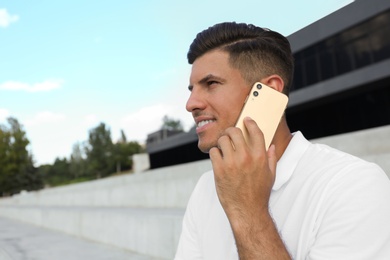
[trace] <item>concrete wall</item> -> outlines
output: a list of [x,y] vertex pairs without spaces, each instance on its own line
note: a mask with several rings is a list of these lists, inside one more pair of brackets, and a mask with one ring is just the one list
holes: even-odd
[[133,162],[133,172],[137,173],[145,171],[149,169],[150,169],[150,165],[149,154],[145,153],[141,154],[136,154],[132,156]]
[[[0,216],[6,217],[30,223],[121,248],[143,254],[164,259],[172,259],[174,255],[181,230],[181,224],[186,204],[195,185],[202,173],[212,169],[209,159],[192,163],[158,169],[135,174],[129,174],[88,182],[34,192],[23,193],[9,198],[0,199]],[[312,140],[312,142],[324,143],[378,164],[390,175],[390,126],[386,126],[369,130]]]
[[201,174],[211,169],[211,164],[209,160],[205,160],[134,174],[127,174],[89,182],[25,193],[8,198],[0,199],[0,216],[18,220],[95,241],[100,242],[160,259],[173,259],[181,230],[182,219],[188,199],[195,185]]
[[175,166],[156,169],[134,174],[126,174],[98,180],[54,188],[45,189],[40,191],[25,193],[0,200],[0,205],[62,206],[126,207],[159,208],[184,208],[186,204],[194,186],[202,173],[211,169],[211,164],[209,160],[189,163]]

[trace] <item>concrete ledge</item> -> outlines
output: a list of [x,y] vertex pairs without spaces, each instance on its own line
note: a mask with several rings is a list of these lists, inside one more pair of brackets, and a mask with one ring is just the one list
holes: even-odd
[[0,205],[23,205],[46,206],[89,206],[126,207],[176,208],[183,208],[185,207],[195,185],[202,174],[212,168],[210,160],[203,160],[196,162],[188,163],[171,167],[167,167],[135,174],[129,174],[111,177],[99,180],[60,187],[45,189],[40,191],[24,193],[8,198],[0,199]]
[[173,259],[180,234],[184,209],[152,209],[130,208],[76,207],[43,207],[21,206],[1,206],[0,216],[33,224],[42,227],[48,228],[93,241],[102,243],[146,255],[163,259]]

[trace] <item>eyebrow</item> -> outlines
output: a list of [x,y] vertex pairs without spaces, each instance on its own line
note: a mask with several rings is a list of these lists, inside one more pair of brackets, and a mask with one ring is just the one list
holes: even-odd
[[[215,80],[219,81],[224,82],[224,79],[220,77],[216,76],[212,74],[209,74],[203,78],[197,82],[202,85],[207,83],[210,80]],[[191,90],[193,87],[193,85],[189,85],[188,88],[189,89]]]

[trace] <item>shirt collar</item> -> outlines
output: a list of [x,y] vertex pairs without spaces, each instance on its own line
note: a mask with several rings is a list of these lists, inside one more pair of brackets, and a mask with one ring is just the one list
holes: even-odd
[[275,182],[272,189],[275,191],[279,189],[289,180],[293,173],[300,159],[310,144],[311,143],[307,140],[299,130],[298,132],[293,133],[293,137],[287,147],[277,164]]

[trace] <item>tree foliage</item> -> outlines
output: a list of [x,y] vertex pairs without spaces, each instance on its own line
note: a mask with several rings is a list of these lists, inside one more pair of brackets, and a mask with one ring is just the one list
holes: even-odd
[[72,153],[69,159],[63,158],[57,158],[53,165],[46,165],[39,167],[41,175],[45,176],[46,185],[54,186],[106,177],[119,172],[128,171],[132,170],[132,162],[131,155],[143,152],[143,148],[136,142],[128,142],[125,133],[121,130],[121,138],[115,143],[113,143],[109,127],[105,123],[101,123],[89,131],[88,140],[82,143],[78,142],[73,145]]
[[45,178],[46,183],[50,186],[54,186],[59,183],[63,183],[67,181],[69,177],[69,163],[67,159],[68,158],[56,158],[54,164],[50,167],[48,167]]
[[79,142],[76,142],[73,146],[72,153],[70,157],[69,166],[69,172],[71,176],[73,176],[74,179],[78,179],[79,177],[83,177],[87,175],[87,165],[86,160],[85,149],[83,145]]
[[7,119],[8,125],[0,125],[0,196],[16,194],[22,190],[35,190],[42,187],[42,181],[41,177],[37,172],[33,164],[32,156],[27,149],[29,142],[26,136],[26,132],[24,131],[22,126],[17,119],[11,117]]
[[162,130],[179,131],[183,131],[183,126],[181,121],[171,118],[166,115],[163,118],[163,123],[161,127]]
[[86,151],[87,156],[88,168],[89,172],[95,174],[97,178],[106,177],[111,173],[115,171],[113,159],[113,144],[111,136],[111,131],[104,123],[100,123],[97,127],[93,129],[89,132],[89,136],[88,143]]
[[95,179],[104,177],[124,171],[128,171],[132,169],[132,155],[143,152],[142,146],[136,142],[129,142],[123,130],[120,138],[115,144],[112,140],[111,131],[108,126],[102,123],[89,131],[88,141],[74,143],[71,155],[67,158],[56,158],[53,164],[40,165],[37,169],[33,163],[32,155],[28,150],[29,141],[23,128],[15,118],[9,118],[6,125],[0,125],[0,196],[12,195],[26,189],[27,191],[40,189],[45,186],[54,186]]
[[127,142],[127,139],[122,129],[121,132],[121,137],[119,140],[114,146],[113,154],[116,167],[116,172],[119,172],[128,170],[132,168],[132,160],[131,156],[135,154],[140,153],[142,152],[142,148],[139,144],[138,142]]

